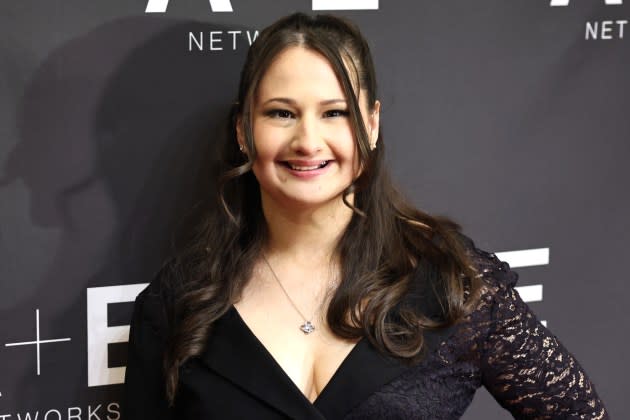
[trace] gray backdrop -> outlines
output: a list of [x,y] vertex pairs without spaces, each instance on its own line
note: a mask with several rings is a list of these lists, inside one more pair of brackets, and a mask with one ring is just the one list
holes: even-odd
[[[229,103],[234,99],[240,66],[254,32],[288,12],[358,5],[364,9],[337,12],[355,19],[371,42],[379,76],[384,138],[394,176],[419,207],[456,218],[483,249],[498,252],[518,269],[522,294],[539,316],[579,359],[615,418],[625,418],[629,312],[622,306],[630,292],[625,265],[629,242],[630,75],[630,1],[576,0],[311,1],[231,0],[162,0],[163,14],[156,0],[6,1],[0,7],[0,419],[118,419],[127,329],[132,299],[166,256],[175,232],[182,232],[211,194],[209,170]],[[465,419],[510,418],[482,389]]]

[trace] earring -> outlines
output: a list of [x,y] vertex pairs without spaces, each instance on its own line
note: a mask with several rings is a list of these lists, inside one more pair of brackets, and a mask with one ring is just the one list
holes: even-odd
[[[376,141],[370,141],[369,146],[371,151],[373,151],[376,147]],[[373,139],[373,130],[372,128],[370,129],[369,138],[372,139]]]
[[242,153],[244,151],[244,147],[242,143],[241,145],[239,142],[239,149]]

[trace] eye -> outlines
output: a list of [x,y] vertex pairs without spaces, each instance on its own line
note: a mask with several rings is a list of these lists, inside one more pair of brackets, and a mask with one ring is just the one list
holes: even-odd
[[333,110],[329,110],[324,113],[324,117],[328,118],[339,117],[345,117],[349,115],[349,113],[347,110],[339,109],[335,109]]
[[282,109],[274,109],[267,112],[266,113],[267,116],[273,118],[283,119],[287,119],[294,118],[294,114],[290,111]]

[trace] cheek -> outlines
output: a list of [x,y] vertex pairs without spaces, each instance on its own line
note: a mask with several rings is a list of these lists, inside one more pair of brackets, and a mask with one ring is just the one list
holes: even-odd
[[351,174],[352,178],[356,178],[360,173],[360,166],[359,155],[354,138],[350,133],[347,138],[343,139],[343,142],[339,142],[336,146],[334,152],[335,157],[339,160],[344,172],[347,176]]
[[257,161],[264,161],[275,160],[282,149],[284,142],[282,137],[287,135],[280,129],[263,125],[254,125],[253,129],[254,143],[257,154]]
[[360,167],[359,160],[359,156],[358,147],[355,139],[351,132],[348,134],[347,141],[344,142],[344,148],[343,153],[345,157],[348,162],[352,162],[352,166],[355,174],[358,174],[359,168]]
[[352,160],[355,156],[356,142],[352,133],[352,131],[348,124],[342,124],[340,123],[335,125],[329,126],[324,128],[324,137],[328,140],[327,142],[338,158],[345,160]]

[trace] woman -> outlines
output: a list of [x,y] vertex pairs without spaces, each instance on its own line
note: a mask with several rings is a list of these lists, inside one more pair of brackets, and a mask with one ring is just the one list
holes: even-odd
[[517,276],[492,255],[476,249],[453,222],[418,211],[394,190],[383,165],[383,141],[379,132],[380,111],[371,56],[365,40],[353,25],[336,17],[293,14],[265,29],[250,49],[241,77],[238,100],[232,113],[216,212],[207,216],[195,241],[170,262],[137,300],[131,328],[124,403],[125,419],[184,419],[239,418],[273,419],[460,418],[482,384],[517,418],[607,418],[606,410],[577,362],[537,320],[513,289]]

